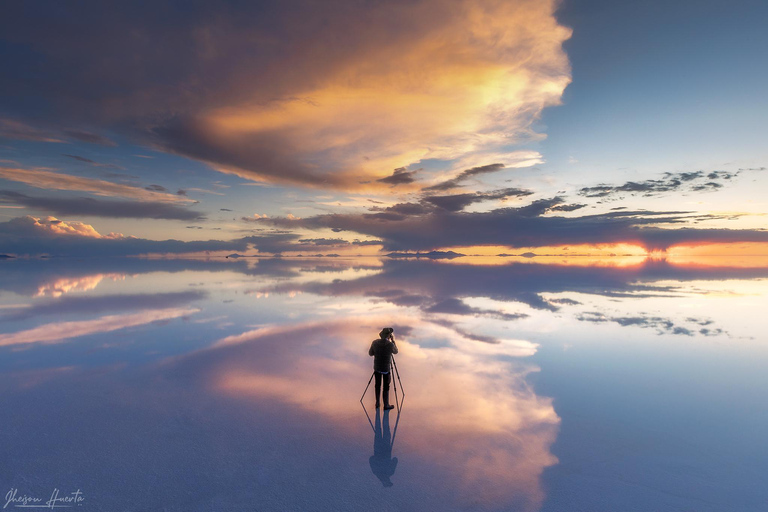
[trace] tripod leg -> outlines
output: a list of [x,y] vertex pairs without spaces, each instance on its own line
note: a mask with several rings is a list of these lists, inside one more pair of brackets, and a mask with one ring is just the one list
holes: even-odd
[[396,404],[399,412],[400,406],[398,399],[397,390],[397,385],[395,381],[394,376],[393,366],[391,364],[390,366],[390,374],[395,396]]
[[360,401],[362,404],[363,399],[365,395],[366,394],[371,382],[373,379],[375,372],[373,372],[366,387],[364,392],[361,397]]
[[[400,383],[402,396],[403,396],[403,399],[405,395],[404,391],[397,366],[393,356],[392,360],[397,378],[398,382]],[[394,382],[394,377],[393,380]]]

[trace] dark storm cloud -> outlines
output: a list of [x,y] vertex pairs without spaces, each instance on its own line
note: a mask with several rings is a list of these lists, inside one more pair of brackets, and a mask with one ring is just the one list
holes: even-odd
[[[708,173],[701,171],[694,172],[664,173],[662,178],[657,180],[648,180],[637,182],[629,181],[621,185],[610,185],[604,184],[580,189],[579,194],[585,197],[600,198],[612,196],[620,196],[626,194],[638,194],[648,197],[670,192],[685,191],[701,192],[722,188],[722,184],[712,180],[731,180],[739,175],[739,171],[734,173],[723,171],[712,171]],[[701,182],[706,179],[711,181]]]
[[506,165],[499,163],[494,163],[465,170],[455,177],[449,180],[424,188],[423,191],[443,191],[458,187],[462,182],[470,178],[478,175],[496,172],[504,169]]
[[399,168],[394,170],[393,174],[387,177],[376,180],[378,182],[392,185],[396,185],[409,184],[415,181],[414,175],[415,175],[417,171],[408,171],[404,168]]
[[0,200],[32,209],[39,210],[61,216],[90,216],[114,218],[135,218],[181,220],[194,220],[202,218],[202,213],[184,207],[163,202],[106,200],[84,197],[75,198],[35,197],[12,191],[0,190]]

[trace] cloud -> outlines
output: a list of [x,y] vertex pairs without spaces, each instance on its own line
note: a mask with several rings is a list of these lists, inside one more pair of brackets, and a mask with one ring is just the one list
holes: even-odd
[[470,306],[458,298],[450,297],[429,306],[425,311],[431,313],[440,313],[456,315],[484,316],[507,321],[516,320],[528,317],[528,314],[518,313],[506,313],[498,311],[478,308]]
[[[99,196],[110,197],[118,197],[146,201],[177,203],[182,202],[189,202],[193,200],[160,190],[148,189],[101,180],[65,174],[48,170],[38,169],[27,169],[0,167],[0,179],[22,183],[39,189],[77,191],[89,192]],[[83,157],[72,157],[79,159]]]
[[524,197],[533,194],[533,191],[516,188],[508,188],[485,193],[469,193],[441,196],[428,196],[423,199],[423,202],[429,203],[439,208],[453,212],[461,211],[466,207],[474,203],[490,200],[503,200],[512,197]]
[[375,181],[395,186],[396,185],[409,184],[415,181],[414,176],[417,171],[407,171],[406,168],[400,167],[402,168],[395,169],[392,175],[377,180]]
[[[153,184],[144,187],[144,189],[152,192],[156,192],[167,193],[169,192],[167,188],[161,185]],[[176,194],[179,195],[186,195],[186,191],[181,191],[184,193],[180,194]]]
[[534,194],[532,191],[516,188],[507,188],[488,192],[479,192],[449,195],[424,195],[418,203],[398,203],[387,207],[373,206],[368,210],[377,213],[371,214],[365,214],[367,218],[395,221],[402,220],[410,216],[422,216],[441,211],[457,212],[474,203],[491,200],[505,200],[512,197],[523,197]]
[[[267,219],[269,217],[265,214],[260,214],[256,213],[249,217],[243,216],[242,215],[241,220],[244,222],[259,222],[263,219]],[[221,209],[221,211],[231,211],[233,210],[227,209]]]
[[110,164],[100,163],[90,159],[77,155],[67,154],[63,154],[63,156],[97,167],[111,168],[113,169],[124,170],[124,168],[120,166],[114,164]]
[[152,310],[175,308],[205,298],[208,294],[203,291],[184,291],[178,292],[147,294],[130,294],[87,296],[82,297],[74,296],[66,296],[44,302],[35,302],[28,308],[6,312],[0,312],[0,317],[4,321],[15,321],[47,315],[72,314],[97,314],[109,311]]
[[13,219],[4,224],[4,233],[13,233],[21,235],[35,234],[38,236],[71,236],[91,238],[106,238],[117,239],[124,238],[122,234],[111,233],[108,235],[100,235],[93,226],[77,221],[68,222],[60,220],[54,217],[40,218],[29,216],[19,218]]
[[467,212],[436,208],[420,203],[403,203],[369,214],[327,214],[295,220],[284,218],[264,218],[263,222],[289,229],[326,229],[351,231],[382,240],[384,249],[398,251],[425,251],[456,246],[499,245],[516,247],[557,246],[561,245],[627,243],[640,245],[650,249],[665,249],[675,245],[717,242],[768,242],[768,231],[752,229],[737,230],[684,228],[670,229],[657,227],[661,224],[682,224],[697,220],[711,220],[719,217],[711,215],[699,215],[691,212],[669,211],[654,212],[625,210],[577,217],[547,215],[565,202],[560,197],[537,200],[525,206],[501,208],[485,212]]
[[37,128],[13,119],[4,118],[0,118],[0,138],[6,138],[38,142],[61,143],[65,143],[71,140],[107,146],[118,146],[115,142],[104,136],[86,131],[75,129],[66,129],[62,130]]
[[464,181],[471,177],[483,174],[498,172],[504,169],[506,165],[499,163],[494,163],[465,170],[455,177],[450,179],[422,189],[425,191],[436,190],[444,191],[457,187]]
[[563,211],[568,212],[578,210],[588,206],[589,205],[583,204],[562,204],[560,205],[552,206],[549,211]]
[[35,197],[16,192],[5,190],[0,190],[0,199],[30,208],[64,216],[74,215],[117,218],[135,218],[181,220],[196,220],[202,218],[202,214],[182,206],[171,204],[167,202],[100,200],[88,197],[70,198],[42,197]]
[[0,118],[0,138],[6,138],[29,141],[42,142],[64,143],[66,141],[56,134],[49,131],[41,130],[15,120]]
[[341,239],[314,238],[316,239],[300,239],[297,241],[301,244],[307,244],[317,246],[346,246],[351,244],[348,240]]
[[78,222],[66,222],[53,218],[41,219],[31,216],[27,216],[0,223],[0,245],[5,253],[21,255],[88,256],[100,257],[121,256],[130,256],[160,253],[189,253],[207,251],[245,251],[248,247],[248,241],[241,239],[226,241],[215,240],[186,242],[175,240],[154,241],[118,234],[101,235],[92,226]]
[[507,151],[511,144],[542,138],[532,127],[544,108],[558,104],[570,78],[570,66],[562,46],[572,32],[557,23],[557,1],[424,0],[401,3],[300,2],[290,4],[243,4],[229,10],[213,4],[185,5],[184,16],[169,16],[167,8],[148,11],[132,4],[113,6],[95,3],[77,8],[66,24],[52,26],[26,5],[11,5],[0,23],[5,39],[24,48],[42,65],[30,67],[28,59],[11,60],[0,90],[7,103],[22,102],[38,118],[65,113],[79,126],[100,126],[144,140],[156,148],[204,161],[221,171],[255,180],[321,187],[356,188],[387,185],[384,170],[405,167],[423,159],[456,160]]
[[68,129],[63,131],[64,134],[69,137],[78,141],[87,143],[114,147],[118,145],[115,142],[108,138],[102,135],[81,130],[72,129]]
[[655,196],[670,192],[687,191],[699,192],[716,190],[723,187],[722,183],[713,180],[730,180],[740,175],[740,170],[734,173],[723,171],[712,171],[708,173],[701,171],[694,172],[664,173],[663,178],[643,181],[639,182],[629,181],[621,185],[609,185],[603,184],[596,186],[581,188],[578,194],[586,197],[601,198],[612,196],[622,196],[626,194],[640,194],[646,197]]
[[714,328],[702,327],[712,324],[712,320],[702,320],[694,318],[687,318],[686,321],[695,325],[680,325],[667,318],[646,315],[640,316],[607,316],[602,313],[596,312],[585,312],[577,317],[578,320],[595,323],[616,323],[624,327],[632,326],[655,329],[658,335],[666,334],[692,336],[696,335],[711,336],[727,335],[728,333],[719,328]]
[[[404,405],[410,412],[412,435],[397,439],[403,453],[418,453],[428,439],[438,439],[452,450],[429,456],[437,468],[450,468],[438,479],[450,490],[444,505],[436,508],[471,507],[479,495],[502,508],[539,509],[545,496],[538,478],[546,466],[556,463],[548,448],[554,439],[559,421],[550,399],[536,396],[525,377],[536,368],[519,357],[534,354],[537,345],[521,340],[502,340],[498,343],[480,343],[447,326],[406,315],[400,320],[411,329],[407,339],[397,338],[401,356],[398,360],[399,371],[410,378],[410,386],[421,392],[408,395]],[[369,363],[359,343],[389,321],[385,318],[368,316],[262,328],[223,338],[211,348],[179,358],[164,367],[164,371],[201,376],[222,394],[258,404],[264,400],[285,402],[306,411],[320,422],[344,417],[345,404],[360,397],[353,383],[359,381],[360,365]],[[444,339],[444,346],[430,347],[430,339]],[[478,458],[478,446],[482,453],[493,453],[493,457]],[[316,342],[325,339],[333,339],[334,343],[328,346]],[[451,407],[455,414],[442,414],[446,407]],[[338,428],[349,428],[349,422],[340,422]]]
[[292,251],[320,251],[330,246],[379,245],[378,241],[350,241],[322,238],[308,239],[299,234],[279,231],[241,237],[229,240],[205,240],[191,241],[167,240],[149,240],[117,233],[102,235],[93,226],[81,222],[63,221],[54,217],[42,218],[26,216],[0,223],[0,245],[4,254],[27,255],[80,256],[107,257],[114,256],[131,256],[151,254],[176,254],[225,251],[230,252],[244,252],[253,248],[262,253],[274,254]]
[[[648,297],[685,297],[693,293],[708,293],[690,289],[696,282],[729,279],[748,281],[768,277],[768,267],[746,268],[673,265],[667,262],[649,259],[627,267],[589,266],[511,262],[499,266],[470,264],[457,260],[451,263],[448,270],[444,264],[422,260],[384,260],[376,272],[358,275],[351,279],[315,279],[265,285],[255,291],[263,293],[283,293],[300,292],[329,297],[368,297],[399,306],[417,308],[426,315],[454,315],[465,318],[449,318],[450,322],[482,318],[480,325],[487,324],[486,319],[513,321],[524,317],[514,303],[524,304],[535,310],[556,311],[563,307],[579,305],[577,301],[560,295],[570,293],[629,299]],[[677,325],[691,330],[706,329],[715,335],[718,331],[704,321],[689,318],[686,323]],[[466,301],[479,298],[490,299],[495,306],[473,307]],[[444,324],[453,329],[457,324]]]
[[0,334],[0,346],[5,346],[36,343],[59,343],[72,338],[103,333],[163,320],[168,320],[197,313],[200,309],[180,308],[168,308],[127,315],[109,315],[93,320],[61,322],[46,324],[30,329],[12,333]]

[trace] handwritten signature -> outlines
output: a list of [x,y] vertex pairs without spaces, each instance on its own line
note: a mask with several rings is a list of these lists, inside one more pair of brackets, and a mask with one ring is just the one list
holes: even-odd
[[19,494],[18,489],[12,487],[5,496],[5,502],[3,509],[7,508],[10,505],[23,508],[57,508],[79,506],[83,504],[84,500],[83,493],[79,490],[61,496],[61,492],[58,488],[54,488],[49,499],[45,501],[41,498],[24,494]]

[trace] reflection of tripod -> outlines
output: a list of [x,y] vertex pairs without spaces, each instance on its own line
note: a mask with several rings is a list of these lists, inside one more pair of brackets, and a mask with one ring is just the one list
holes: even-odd
[[[404,399],[405,394],[403,389],[402,384],[395,360],[394,356],[392,356],[390,367],[390,374],[397,377],[397,382],[400,382],[402,398],[398,401],[397,388],[397,384],[394,377],[392,381],[398,413],[402,407],[402,403]],[[367,385],[361,397],[360,402],[362,402],[366,393],[375,374],[375,370],[371,376]],[[378,402],[378,396],[377,399]]]

